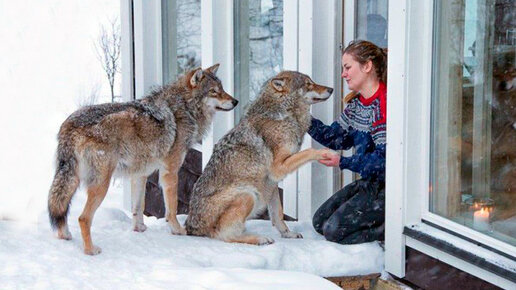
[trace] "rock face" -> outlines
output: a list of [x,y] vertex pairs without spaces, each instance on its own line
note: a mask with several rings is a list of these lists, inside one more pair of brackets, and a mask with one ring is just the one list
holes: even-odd
[[[261,1],[249,1],[249,75],[250,87],[249,93],[251,100],[255,97],[259,91],[263,82],[283,69],[283,0],[263,0]],[[178,74],[182,74],[186,71],[195,67],[201,66],[201,0],[177,0],[177,48]]]
[[283,58],[283,0],[275,0],[271,1],[249,1],[249,43],[250,53],[249,57],[250,89],[250,99],[253,99],[258,93],[264,81],[277,74],[282,70]]

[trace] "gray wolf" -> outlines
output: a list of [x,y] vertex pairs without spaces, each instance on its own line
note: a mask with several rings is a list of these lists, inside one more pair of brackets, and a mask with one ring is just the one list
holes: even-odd
[[185,224],[188,235],[206,236],[228,242],[236,242],[260,245],[273,243],[272,238],[245,234],[245,220],[262,212],[267,207],[272,223],[284,238],[302,238],[301,234],[290,231],[283,219],[283,212],[278,191],[278,183],[287,175],[309,161],[325,159],[322,154],[335,154],[331,150],[325,149],[316,150],[311,148],[299,152],[303,138],[311,123],[310,105],[328,99],[334,89],[314,83],[307,75],[291,71],[284,71],[269,80],[263,85],[258,97],[250,106],[243,119],[215,145],[213,153],[203,173],[194,186],[190,202],[189,213]]
[[217,64],[205,70],[199,68],[189,71],[175,82],[159,89],[142,99],[131,102],[95,105],[84,107],[75,112],[64,121],[58,134],[57,165],[55,176],[48,197],[48,209],[51,225],[57,229],[57,236],[61,239],[72,239],[68,229],[67,218],[70,202],[80,183],[87,187],[87,201],[79,220],[85,253],[91,255],[99,254],[102,250],[92,243],[90,229],[94,213],[106,195],[111,177],[115,171],[130,176],[132,187],[133,230],[141,232],[146,229],[143,220],[144,198],[146,179],[149,174],[159,169],[166,208],[166,218],[173,234],[186,234],[185,229],[180,226],[176,218],[178,173],[188,149],[196,142],[200,142],[207,131],[216,110],[228,111],[234,108],[239,102],[225,92],[220,81],[215,75],[219,65]]

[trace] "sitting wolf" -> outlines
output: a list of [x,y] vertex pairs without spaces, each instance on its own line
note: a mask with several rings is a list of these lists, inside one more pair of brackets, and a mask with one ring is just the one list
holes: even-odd
[[186,223],[187,234],[205,236],[229,242],[236,242],[260,245],[274,243],[271,238],[244,234],[246,219],[263,211],[266,204],[272,223],[284,238],[303,238],[299,233],[291,232],[283,220],[283,212],[278,191],[278,182],[302,165],[310,161],[324,159],[323,154],[334,155],[332,151],[325,149],[318,150],[308,149],[299,152],[303,138],[311,123],[310,105],[328,99],[333,89],[316,84],[307,76],[298,72],[284,71],[267,81],[262,88],[258,97],[239,124],[224,136],[215,146],[213,154],[203,173],[194,186],[190,202],[189,213]]
[[92,244],[90,229],[94,213],[105,197],[112,174],[116,170],[131,176],[132,196],[133,230],[143,232],[146,228],[143,222],[144,196],[147,175],[159,168],[166,209],[166,217],[173,234],[186,234],[185,230],[179,224],[176,217],[178,173],[188,149],[194,144],[200,141],[210,125],[214,114],[217,110],[228,111],[234,108],[238,102],[225,92],[220,81],[215,75],[218,68],[218,64],[204,70],[198,68],[188,72],[174,83],[158,90],[141,100],[125,103],[95,105],[82,108],[71,115],[62,125],[58,134],[57,167],[54,179],[48,197],[48,208],[51,225],[58,230],[58,239],[72,239],[67,224],[67,218],[70,202],[80,182],[87,187],[87,201],[79,220],[85,253],[92,255],[100,253],[100,249]]

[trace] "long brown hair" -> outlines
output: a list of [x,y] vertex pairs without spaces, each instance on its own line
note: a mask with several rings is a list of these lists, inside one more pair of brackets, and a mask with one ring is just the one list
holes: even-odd
[[342,54],[348,54],[352,56],[358,62],[362,65],[366,64],[370,59],[375,69],[376,75],[380,81],[387,83],[387,48],[381,48],[371,42],[363,40],[355,40],[350,42],[346,48],[344,49]]

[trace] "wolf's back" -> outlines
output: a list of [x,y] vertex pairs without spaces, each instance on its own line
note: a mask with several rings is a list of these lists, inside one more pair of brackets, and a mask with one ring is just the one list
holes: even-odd
[[163,115],[158,109],[151,105],[138,100],[138,101],[122,103],[110,103],[95,105],[84,107],[72,114],[65,122],[69,124],[73,127],[86,127],[95,125],[102,121],[106,116],[126,110],[131,109],[136,111],[144,115],[148,115],[158,122],[162,122],[165,117]]

